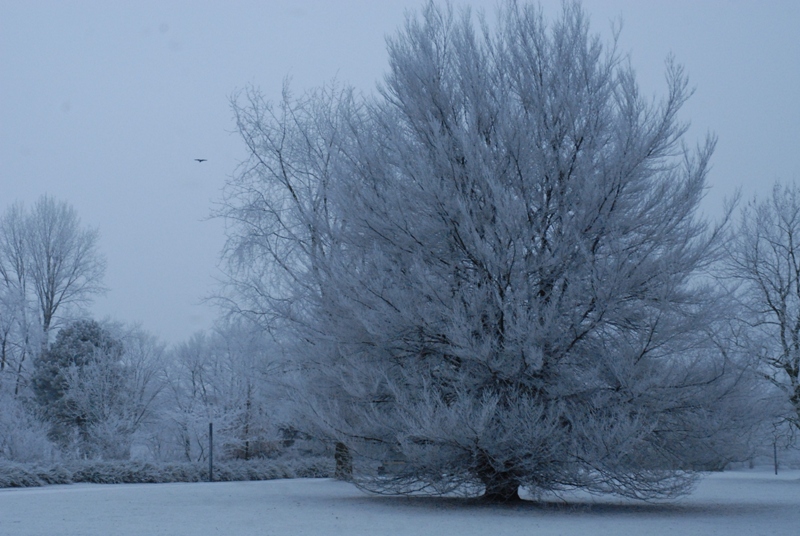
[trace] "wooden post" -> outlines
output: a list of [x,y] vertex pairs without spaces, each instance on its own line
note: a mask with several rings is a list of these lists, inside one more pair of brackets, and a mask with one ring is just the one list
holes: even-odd
[[208,478],[209,482],[213,482],[213,423],[209,423],[209,469]]

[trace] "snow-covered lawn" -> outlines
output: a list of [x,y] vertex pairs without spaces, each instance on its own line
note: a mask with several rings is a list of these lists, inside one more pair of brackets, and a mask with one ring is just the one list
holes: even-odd
[[786,471],[777,477],[766,471],[742,471],[708,475],[692,495],[668,504],[632,503],[618,500],[578,497],[543,504],[492,506],[454,499],[395,498],[366,495],[347,483],[324,479],[309,479],[214,483],[107,485],[84,484],[0,490],[0,536],[188,535],[334,535],[429,535],[444,536],[491,535],[664,535],[800,535],[800,471]]

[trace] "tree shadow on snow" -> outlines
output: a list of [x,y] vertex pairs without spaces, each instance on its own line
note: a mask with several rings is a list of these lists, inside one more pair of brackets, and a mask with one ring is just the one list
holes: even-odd
[[736,502],[692,502],[691,497],[669,501],[655,501],[651,502],[599,497],[595,500],[550,498],[543,500],[524,500],[505,503],[493,503],[478,498],[366,495],[362,497],[341,498],[348,502],[358,502],[364,506],[372,504],[395,509],[409,508],[422,510],[467,512],[468,511],[483,512],[490,510],[507,514],[522,514],[553,515],[572,514],[607,516],[647,516],[678,517],[698,515],[728,517],[732,515],[762,515],[785,510],[787,505],[774,503]]

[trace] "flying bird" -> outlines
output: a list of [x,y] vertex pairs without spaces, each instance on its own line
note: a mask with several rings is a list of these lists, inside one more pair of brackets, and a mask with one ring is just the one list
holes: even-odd
[[197,158],[193,160],[197,161],[195,162],[201,163],[207,161],[207,159]]

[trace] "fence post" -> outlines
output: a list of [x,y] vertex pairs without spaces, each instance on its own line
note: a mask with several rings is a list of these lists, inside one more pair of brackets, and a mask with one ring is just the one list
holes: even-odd
[[213,423],[209,422],[209,432],[208,434],[209,438],[209,464],[208,481],[213,483]]
[[773,440],[773,449],[774,465],[774,469],[775,475],[778,475],[778,468],[777,447],[777,440]]

